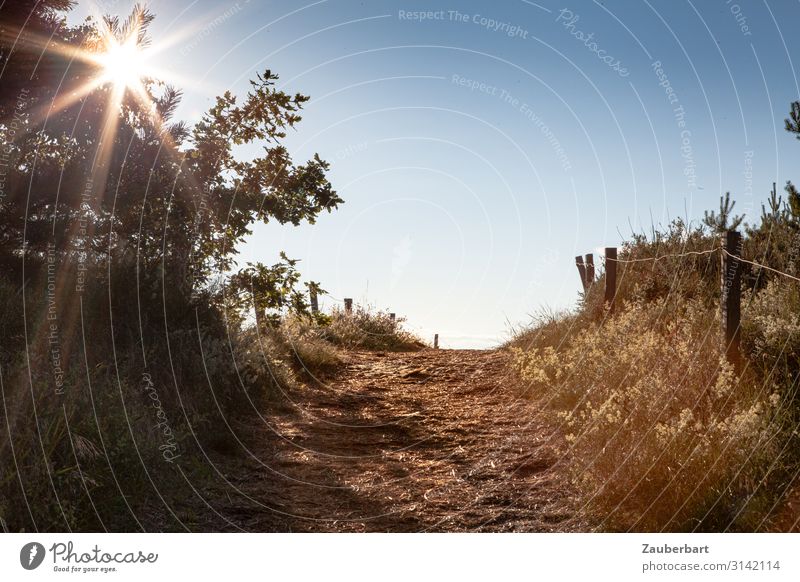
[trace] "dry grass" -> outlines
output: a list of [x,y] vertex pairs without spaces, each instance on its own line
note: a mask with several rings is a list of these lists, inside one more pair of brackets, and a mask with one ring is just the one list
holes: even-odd
[[585,509],[599,519],[600,529],[654,531],[754,529],[763,515],[757,510],[764,499],[754,494],[775,455],[781,429],[781,397],[776,391],[754,389],[752,376],[737,378],[716,347],[717,322],[700,302],[687,302],[679,309],[659,301],[630,304],[612,319],[588,327],[557,345],[516,349],[516,363],[528,395],[541,401],[547,409],[556,413],[575,479],[585,494]]
[[[528,329],[522,330],[507,346],[514,352],[524,391],[552,413],[572,463],[573,476],[585,495],[585,508],[601,529],[658,531],[766,529],[791,490],[797,471],[797,427],[798,313],[800,297],[795,284],[773,282],[744,294],[742,346],[746,364],[743,374],[735,375],[720,354],[718,306],[719,258],[712,254],[691,254],[684,257],[620,264],[617,313],[611,318],[603,305],[603,272],[572,312],[541,314]],[[622,248],[620,259],[655,257],[714,249],[717,238],[678,221],[649,240],[639,236]]]
[[424,347],[420,339],[402,328],[402,320],[392,319],[388,313],[357,306],[351,313],[336,309],[329,315],[322,315],[316,320],[303,316],[289,316],[283,319],[279,325],[264,331],[258,339],[264,351],[283,362],[290,363],[296,371],[312,377],[334,373],[343,362],[342,352],[350,350],[397,351],[413,351]]
[[313,376],[322,375],[335,371],[343,361],[338,348],[322,338],[322,328],[315,323],[305,318],[297,317],[289,317],[282,322],[280,326],[269,331],[266,335],[266,349],[271,353],[276,355],[281,361],[290,363],[297,371]]
[[[387,314],[360,309],[351,314],[338,312],[315,319],[288,315],[275,328],[240,327],[238,321],[222,321],[215,312],[198,315],[197,326],[171,328],[166,337],[158,321],[145,328],[146,366],[139,343],[123,341],[125,324],[136,321],[136,314],[126,310],[137,303],[127,298],[113,308],[121,311],[115,321],[116,345],[110,342],[107,297],[102,291],[83,297],[84,326],[65,331],[66,314],[59,314],[64,394],[56,395],[52,360],[46,332],[47,305],[39,294],[27,294],[28,338],[40,338],[26,344],[19,289],[0,278],[0,322],[3,326],[0,359],[3,387],[2,434],[12,434],[11,440],[0,438],[0,520],[10,530],[76,531],[157,529],[182,530],[187,523],[204,530],[209,525],[193,523],[195,517],[163,512],[164,505],[174,507],[193,495],[184,476],[191,475],[191,482],[201,489],[209,470],[199,449],[234,456],[242,452],[236,424],[252,415],[261,414],[287,390],[339,369],[344,349],[408,350],[418,348],[418,341]],[[179,461],[165,461],[162,449],[169,439],[153,427],[165,418]]]
[[186,527],[202,527],[175,508],[194,494],[187,480],[201,488],[209,470],[198,447],[207,451],[238,446],[234,435],[236,419],[260,409],[278,385],[295,381],[291,364],[261,349],[253,330],[231,330],[228,338],[209,331],[204,324],[199,329],[171,329],[166,337],[162,330],[145,329],[146,366],[140,346],[127,344],[118,337],[115,351],[101,315],[107,308],[100,293],[84,297],[84,320],[68,334],[65,315],[60,313],[58,345],[64,374],[61,395],[56,390],[52,347],[47,341],[46,304],[38,293],[26,294],[29,341],[26,345],[20,313],[22,296],[18,289],[0,278],[0,320],[4,323],[0,356],[3,407],[0,413],[0,432],[11,437],[0,439],[0,519],[10,531],[137,531],[141,529],[182,531]]
[[420,349],[425,346],[420,339],[402,327],[403,318],[393,320],[387,312],[373,310],[357,305],[351,313],[336,309],[332,313],[329,325],[323,328],[322,337],[330,343],[348,349],[360,349],[390,351],[411,351]]

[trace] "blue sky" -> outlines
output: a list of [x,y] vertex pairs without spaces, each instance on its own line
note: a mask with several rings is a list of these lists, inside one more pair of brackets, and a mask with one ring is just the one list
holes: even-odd
[[[297,162],[317,153],[332,163],[330,178],[346,204],[311,227],[260,226],[241,251],[240,261],[275,262],[281,249],[301,261],[302,271],[332,293],[327,303],[345,297],[394,311],[427,338],[438,331],[443,347],[486,347],[506,339],[510,325],[522,324],[543,307],[558,309],[574,305],[580,287],[573,256],[620,243],[631,232],[681,216],[698,219],[728,190],[753,220],[773,181],[800,180],[794,169],[800,146],[782,127],[790,102],[800,97],[791,55],[800,59],[797,40],[788,28],[800,16],[800,2],[675,1],[529,2],[247,1],[171,0],[148,3],[158,17],[150,30],[155,44],[172,42],[157,58],[158,67],[172,72],[186,93],[178,117],[195,121],[220,92],[245,93],[248,79],[267,68],[280,75],[280,87],[311,96],[301,123],[286,142]],[[106,12],[126,14],[133,2],[99,2]],[[86,15],[88,4],[79,2],[71,21]]]

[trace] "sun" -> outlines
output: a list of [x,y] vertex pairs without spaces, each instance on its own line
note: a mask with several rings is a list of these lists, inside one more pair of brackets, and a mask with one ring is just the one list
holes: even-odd
[[126,93],[133,93],[143,104],[151,101],[147,88],[153,80],[163,81],[163,74],[150,66],[154,50],[146,33],[148,24],[152,19],[152,15],[138,4],[132,14],[122,22],[115,18],[96,16],[98,41],[94,51],[90,58],[98,68],[94,81],[95,86],[110,86],[115,101],[120,102]]
[[138,87],[142,79],[147,73],[145,65],[144,53],[137,45],[136,38],[133,36],[121,43],[111,39],[105,52],[98,55],[97,60],[102,68],[101,81],[113,84],[118,89]]

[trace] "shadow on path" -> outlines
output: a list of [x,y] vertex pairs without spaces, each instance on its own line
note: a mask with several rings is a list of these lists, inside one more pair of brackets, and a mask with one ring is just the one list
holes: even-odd
[[268,416],[274,430],[264,426],[249,427],[251,450],[263,462],[226,460],[223,467],[228,478],[246,497],[222,482],[220,491],[206,492],[214,509],[245,531],[391,531],[563,531],[571,529],[569,488],[557,469],[555,453],[549,448],[547,435],[535,419],[533,404],[516,396],[507,359],[511,356],[503,351],[425,350],[408,353],[353,352],[347,355],[346,367],[325,385],[306,386],[289,394],[294,404]]

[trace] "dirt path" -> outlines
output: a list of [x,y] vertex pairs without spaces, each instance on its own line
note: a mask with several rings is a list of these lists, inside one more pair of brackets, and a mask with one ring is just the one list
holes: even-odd
[[507,354],[496,351],[425,350],[413,353],[350,353],[345,369],[321,386],[307,386],[288,395],[288,405],[264,418],[271,424],[251,427],[252,459],[222,468],[229,482],[212,497],[226,500],[214,506],[231,528],[249,531],[549,531],[570,529],[568,493],[543,429],[535,423],[533,405],[516,397],[508,377]]

